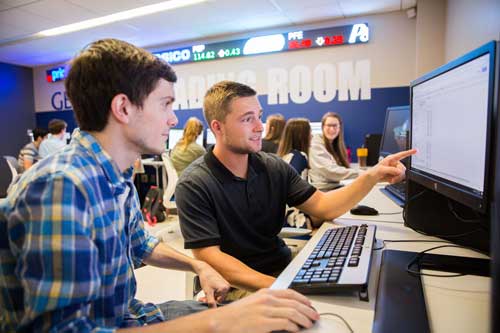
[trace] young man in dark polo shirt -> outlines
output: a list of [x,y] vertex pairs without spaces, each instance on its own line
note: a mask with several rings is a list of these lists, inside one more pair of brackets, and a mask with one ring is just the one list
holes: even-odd
[[305,181],[286,163],[277,156],[260,152],[263,127],[261,120],[262,108],[253,89],[240,83],[224,81],[216,84],[207,91],[204,101],[204,115],[216,138],[215,146],[185,170],[177,185],[176,192],[176,201],[186,248],[191,248],[196,258],[206,261],[227,279],[231,285],[248,290],[254,290],[271,286],[277,274],[282,271],[291,260],[290,250],[278,236],[282,226],[286,205],[294,206],[311,215],[328,221],[340,216],[362,199],[378,181],[398,182],[404,177],[404,167],[399,160],[414,153],[409,151],[389,156],[373,168],[364,173],[350,185],[338,190],[324,193],[317,190]]

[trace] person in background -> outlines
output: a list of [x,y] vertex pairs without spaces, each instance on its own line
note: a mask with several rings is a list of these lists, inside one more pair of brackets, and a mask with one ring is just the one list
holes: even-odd
[[203,123],[196,117],[189,118],[184,127],[182,138],[177,143],[174,147],[171,153],[171,158],[173,165],[176,170],[178,175],[180,176],[186,167],[206,152],[204,148],[197,143],[196,140],[203,131]]
[[27,170],[36,162],[40,159],[39,148],[41,143],[47,138],[48,132],[46,129],[40,128],[36,128],[32,131],[33,137],[33,141],[25,145],[21,150],[18,156],[18,163],[23,172]]
[[67,124],[65,121],[58,119],[53,119],[48,123],[49,137],[40,144],[39,151],[40,157],[44,158],[50,155],[63,149],[66,145],[66,140],[65,136],[66,134]]
[[206,154],[191,164],[178,181],[175,194],[181,229],[184,239],[185,248],[191,249],[195,257],[210,264],[234,287],[249,291],[270,287],[274,282],[276,277],[291,262],[291,251],[278,235],[282,228],[286,206],[295,207],[308,214],[324,221],[339,217],[359,202],[380,181],[398,182],[403,178],[405,169],[399,160],[416,152],[412,150],[388,156],[344,188],[326,193],[318,190],[299,176],[295,170],[278,156],[261,151],[263,126],[261,118],[263,112],[255,90],[246,85],[231,81],[222,81],[209,88],[204,98],[203,113],[216,139],[216,144],[208,150]]
[[309,175],[312,185],[321,190],[330,190],[339,187],[339,182],[344,179],[354,178],[359,175],[359,171],[351,168],[347,156],[346,147],[344,141],[344,127],[341,117],[337,113],[331,112],[327,112],[322,118],[321,122],[322,126],[322,134],[313,136],[309,158],[310,168]]
[[[309,165],[308,158],[312,135],[310,123],[308,119],[304,118],[292,118],[287,121],[279,146],[277,154],[286,162],[295,169],[302,179],[308,181],[308,175]],[[321,219],[315,218],[305,214],[295,207],[287,207],[285,222],[283,227],[295,227],[312,229],[321,223]]]
[[277,153],[278,148],[282,133],[285,126],[285,118],[280,114],[272,114],[267,117],[266,124],[266,133],[264,138],[262,141],[262,151],[269,153]]
[[[142,153],[157,154],[163,152],[170,129],[178,123],[173,110],[175,73],[168,64],[145,50],[115,39],[104,39],[89,44],[71,63],[71,68],[65,81],[65,87],[81,129],[63,151],[46,158],[27,171],[5,200],[0,200],[0,278],[0,332],[243,332],[298,331],[300,327],[310,328],[319,317],[307,298],[291,290],[263,290],[242,301],[179,318],[184,315],[210,307],[223,300],[230,286],[209,264],[181,254],[151,235],[145,230],[136,192],[131,180],[133,163]],[[136,286],[134,269],[144,264],[179,270],[189,270],[199,275],[207,304],[192,301],[171,301],[156,305],[135,300]],[[180,288],[171,284],[162,284],[156,288]]]
[[308,181],[308,175],[309,165],[308,158],[311,141],[311,128],[309,120],[305,118],[292,118],[287,121],[277,153],[284,161],[291,165],[304,180]]

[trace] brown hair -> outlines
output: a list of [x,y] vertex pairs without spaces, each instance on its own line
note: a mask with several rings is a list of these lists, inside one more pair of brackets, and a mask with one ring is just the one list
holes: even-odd
[[327,150],[334,158],[337,163],[338,164],[347,168],[351,167],[347,158],[347,152],[344,140],[344,129],[342,119],[338,113],[332,112],[328,112],[323,115],[321,122],[323,131],[326,120],[331,117],[338,119],[340,128],[338,136],[331,143],[323,133],[322,135],[325,146]]
[[83,50],[71,63],[71,68],[65,83],[66,90],[72,105],[80,128],[89,131],[102,131],[106,126],[108,121],[112,99],[118,94],[124,93],[135,106],[142,107],[144,100],[155,88],[161,78],[173,83],[177,80],[176,75],[168,63],[156,57],[149,52],[126,42],[114,39],[103,39],[92,43]]
[[67,124],[64,120],[58,119],[51,119],[48,124],[48,128],[49,132],[53,135],[60,134],[63,129],[67,128]]
[[282,135],[284,127],[285,127],[285,118],[280,114],[272,114],[267,117],[266,122],[266,134],[264,138],[266,140],[271,141],[277,144],[279,144],[280,139]]
[[235,99],[241,97],[248,97],[257,95],[256,91],[247,85],[232,81],[221,81],[209,88],[205,95],[203,110],[204,116],[209,127],[211,126],[212,120],[217,120],[223,122],[230,111],[229,108],[229,104]]
[[294,149],[303,152],[307,155],[309,155],[309,150],[311,142],[311,129],[310,124],[308,119],[304,118],[290,118],[287,122],[283,132],[282,138],[280,142],[277,154],[281,157],[289,153]]
[[179,146],[183,148],[184,150],[187,149],[188,145],[195,141],[198,136],[202,133],[203,129],[203,125],[201,121],[197,118],[195,117],[190,117],[187,121],[184,127],[183,134],[182,138],[178,141]]

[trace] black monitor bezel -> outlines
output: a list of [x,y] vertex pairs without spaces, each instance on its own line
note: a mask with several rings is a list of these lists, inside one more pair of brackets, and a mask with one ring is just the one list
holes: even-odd
[[[489,53],[490,70],[489,77],[488,106],[486,142],[485,173],[483,191],[482,195],[476,193],[473,189],[415,168],[411,166],[411,157],[407,174],[407,178],[427,188],[442,194],[451,199],[456,201],[481,213],[487,213],[489,205],[490,177],[490,172],[492,153],[492,126],[494,118],[494,102],[495,76],[496,42],[492,41],[437,69],[411,82],[410,87],[410,127],[413,121],[413,89],[420,84],[441,75],[482,56]],[[412,140],[412,134],[410,130],[410,147],[413,147]]]
[[383,151],[383,148],[387,130],[387,125],[389,118],[390,111],[391,112],[402,111],[404,110],[408,112],[408,117],[410,117],[410,107],[411,106],[408,105],[404,106],[400,106],[388,107],[386,110],[384,125],[382,136],[380,143],[380,147],[379,156],[381,157],[385,157],[394,153],[396,152],[389,152]]

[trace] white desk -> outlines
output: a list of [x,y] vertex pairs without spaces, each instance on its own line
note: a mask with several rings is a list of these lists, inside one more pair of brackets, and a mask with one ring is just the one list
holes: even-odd
[[[489,332],[490,315],[489,311],[490,297],[490,279],[476,276],[464,276],[455,278],[422,277],[425,298],[432,332]],[[356,333],[361,332],[371,332],[374,316],[376,294],[378,283],[378,277],[382,251],[374,251],[371,273],[369,283],[369,302],[359,301],[357,294],[336,296],[332,295],[324,296],[309,296],[319,313],[332,312],[340,315],[349,323]],[[403,226],[402,215],[387,215],[364,217],[347,214],[333,223],[325,223],[321,228],[331,228],[337,226],[349,225],[366,223],[376,225],[377,229],[376,238],[381,239],[393,240],[412,239],[432,240],[436,238],[423,236]],[[316,243],[312,241],[321,236],[318,232],[281,274],[273,285],[271,289],[284,289],[289,285]],[[382,212],[392,212],[403,210],[379,191],[380,184],[372,190],[362,203],[373,207]],[[338,318],[327,316],[320,319],[312,329],[302,332],[348,332],[347,328]],[[386,249],[392,249],[418,252],[440,244],[430,243],[386,243]],[[464,249],[452,248],[445,248],[431,253],[476,257],[486,257],[475,252]],[[402,326],[401,333],[406,330]]]

